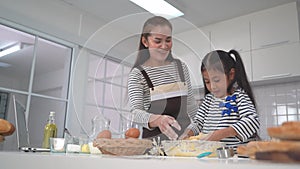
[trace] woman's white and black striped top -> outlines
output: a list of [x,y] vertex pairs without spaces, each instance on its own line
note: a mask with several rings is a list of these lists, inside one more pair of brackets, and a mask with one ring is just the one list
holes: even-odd
[[[149,109],[151,101],[150,98],[150,91],[146,81],[140,70],[136,68],[133,68],[129,75],[128,82],[128,95],[130,103],[131,110],[134,115],[134,120],[142,125],[143,127],[148,128],[148,124],[150,113],[146,111]],[[154,86],[160,86],[158,85],[168,84],[181,81],[180,78],[176,62],[174,61],[170,63],[172,64],[157,67],[153,67],[141,66],[146,72],[151,80]],[[191,120],[196,116],[197,108],[193,95],[188,69],[185,63],[181,61],[183,69],[185,81],[188,86],[188,97],[187,101],[188,107],[188,114]]]
[[231,112],[230,115],[226,114],[222,117],[222,108],[219,106],[221,102],[225,102],[225,99],[220,99],[215,97],[211,94],[207,94],[199,108],[193,124],[188,127],[193,130],[196,135],[201,132],[206,134],[214,131],[220,129],[226,128],[230,126],[234,128],[234,130],[238,133],[239,137],[230,137],[220,140],[228,145],[235,147],[240,144],[243,144],[256,139],[256,133],[257,135],[260,126],[256,109],[253,103],[245,91],[239,88],[240,89],[236,89],[232,96],[235,95],[237,96],[236,101],[229,101],[231,105],[239,107],[237,112]]

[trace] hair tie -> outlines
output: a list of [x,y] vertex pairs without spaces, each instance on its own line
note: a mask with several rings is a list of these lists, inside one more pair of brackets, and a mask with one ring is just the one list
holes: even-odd
[[234,54],[230,52],[229,53],[230,57],[236,62],[236,58]]

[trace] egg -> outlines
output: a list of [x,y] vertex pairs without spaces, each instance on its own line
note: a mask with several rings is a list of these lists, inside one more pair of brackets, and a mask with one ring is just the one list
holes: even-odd
[[89,145],[88,144],[84,144],[82,145],[81,146],[81,152],[84,153],[90,153]]
[[104,138],[111,139],[112,137],[112,135],[110,131],[108,130],[104,130],[100,132],[99,133],[97,136],[97,138]]
[[139,129],[135,128],[132,128],[128,129],[125,133],[125,138],[138,138],[140,136],[140,132]]

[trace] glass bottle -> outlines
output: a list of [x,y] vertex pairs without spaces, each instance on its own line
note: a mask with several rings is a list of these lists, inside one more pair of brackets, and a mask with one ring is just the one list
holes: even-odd
[[49,115],[48,121],[46,125],[45,124],[44,132],[44,136],[42,146],[44,148],[50,148],[50,146],[49,141],[51,137],[57,137],[57,128],[55,122],[55,112],[50,112]]

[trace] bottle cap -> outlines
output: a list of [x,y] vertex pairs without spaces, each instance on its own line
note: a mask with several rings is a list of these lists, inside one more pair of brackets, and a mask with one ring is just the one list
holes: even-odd
[[55,116],[55,112],[53,111],[51,111],[50,114],[50,116]]

